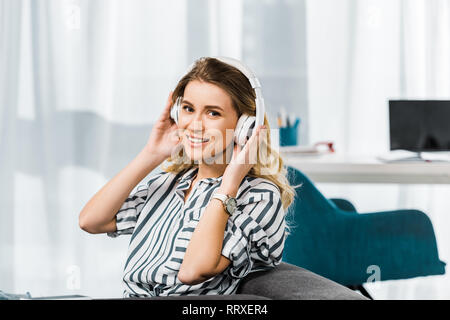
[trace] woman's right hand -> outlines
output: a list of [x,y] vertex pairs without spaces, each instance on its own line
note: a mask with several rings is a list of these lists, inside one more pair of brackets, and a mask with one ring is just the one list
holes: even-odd
[[172,106],[172,97],[173,91],[171,91],[168,97],[165,108],[159,118],[156,122],[153,127],[149,138],[146,145],[145,144],[144,150],[150,154],[164,160],[170,156],[171,156],[174,151],[176,146],[181,142],[180,138],[178,134],[178,127],[174,121],[170,116],[170,110]]

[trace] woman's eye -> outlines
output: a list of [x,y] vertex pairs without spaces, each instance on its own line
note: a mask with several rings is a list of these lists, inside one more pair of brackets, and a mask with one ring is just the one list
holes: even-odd
[[211,115],[215,117],[216,116],[220,116],[220,113],[219,113],[215,111],[210,111]]
[[186,105],[182,107],[184,108],[183,109],[187,111],[187,112],[191,112],[193,109],[190,107]]
[[[191,113],[195,110],[193,108],[187,105],[185,105],[181,108],[187,112]],[[210,114],[214,117],[220,116],[220,113],[211,110],[211,111],[207,112]]]

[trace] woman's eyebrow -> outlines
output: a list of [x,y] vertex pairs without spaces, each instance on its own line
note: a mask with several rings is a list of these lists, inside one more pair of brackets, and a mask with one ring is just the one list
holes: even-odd
[[[223,111],[223,110],[220,106],[212,105],[206,105],[205,108],[214,108],[219,109]],[[195,106],[190,102],[188,101],[183,99],[182,103],[184,103],[188,104],[192,106]]]

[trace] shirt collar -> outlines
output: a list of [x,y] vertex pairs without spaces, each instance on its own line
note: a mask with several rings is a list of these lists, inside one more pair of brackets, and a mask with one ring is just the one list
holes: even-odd
[[197,166],[193,166],[193,167],[187,169],[187,170],[181,177],[179,183],[181,184],[189,181],[190,182],[194,179],[197,174],[198,170],[198,168]]

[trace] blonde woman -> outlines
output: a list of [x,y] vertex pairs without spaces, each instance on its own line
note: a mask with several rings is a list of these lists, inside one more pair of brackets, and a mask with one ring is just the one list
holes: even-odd
[[[288,183],[282,159],[270,146],[269,124],[264,116],[264,126],[257,126],[243,148],[234,143],[232,136],[238,120],[242,114],[255,115],[255,93],[248,79],[238,68],[214,58],[204,57],[197,60],[191,70],[183,76],[169,96],[163,112],[153,128],[147,143],[134,160],[93,196],[80,213],[79,222],[81,228],[90,233],[106,233],[112,237],[124,234],[132,234],[123,277],[124,297],[139,297],[181,295],[232,294],[236,292],[241,279],[251,272],[272,268],[280,263],[287,231],[285,214],[294,197],[294,190]],[[135,186],[165,160],[165,165],[162,172],[152,175],[146,185],[130,195]],[[177,125],[170,116],[170,110],[178,97],[182,97]]]

